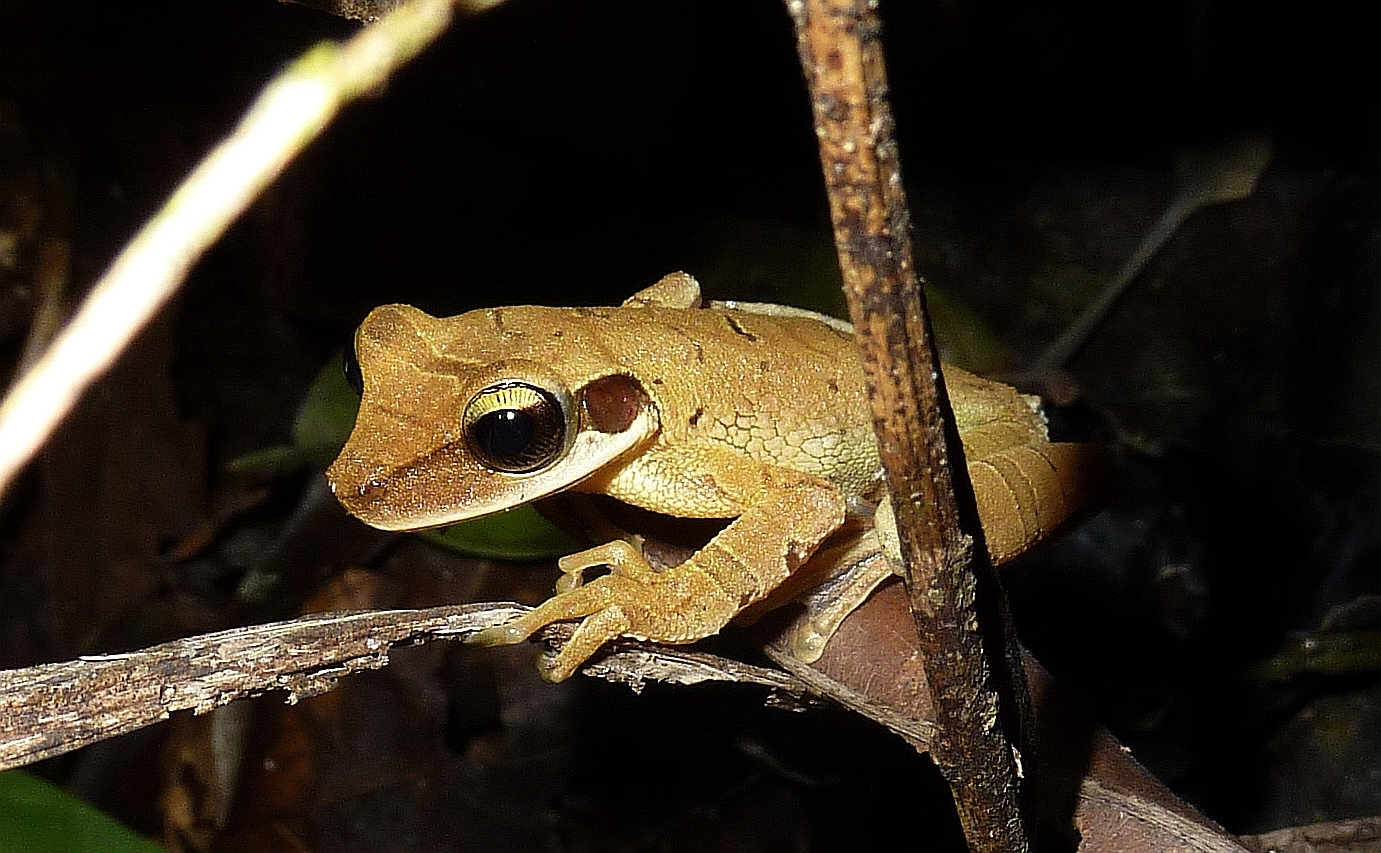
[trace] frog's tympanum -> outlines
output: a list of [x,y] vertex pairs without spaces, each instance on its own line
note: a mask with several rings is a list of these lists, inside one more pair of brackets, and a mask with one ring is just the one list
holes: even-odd
[[[564,557],[556,596],[519,618],[481,633],[480,642],[515,643],[554,621],[581,620],[579,628],[545,672],[553,680],[565,679],[609,640],[622,637],[684,644],[716,633],[739,613],[780,586],[851,518],[873,516],[885,553],[895,553],[895,534],[862,376],[848,324],[798,309],[744,303],[700,304],[699,284],[677,272],[613,308],[507,307],[437,319],[405,304],[375,308],[356,333],[355,351],[363,378],[362,402],[352,436],[327,474],[335,494],[349,512],[378,529],[417,530],[474,519],[568,490],[599,494],[670,517],[728,519],[727,525],[683,564],[658,572],[630,541],[618,540]],[[1008,387],[947,366],[943,374],[956,415],[990,553],[1000,563],[1020,553],[1067,518],[1080,445],[1050,444],[1036,401]],[[584,570],[607,566],[607,574],[584,583]]]

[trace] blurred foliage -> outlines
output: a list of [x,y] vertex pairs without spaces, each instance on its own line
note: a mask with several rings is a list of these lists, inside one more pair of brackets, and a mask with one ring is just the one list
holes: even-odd
[[31,853],[160,853],[163,848],[129,829],[93,807],[73,797],[62,789],[27,772],[11,770],[0,773],[0,851]]

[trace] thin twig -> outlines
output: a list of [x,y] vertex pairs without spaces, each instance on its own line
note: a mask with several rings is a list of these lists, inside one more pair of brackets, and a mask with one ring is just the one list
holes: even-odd
[[1171,239],[1188,218],[1204,207],[1242,199],[1251,195],[1271,156],[1270,137],[1250,136],[1226,144],[1202,149],[1190,147],[1182,150],[1178,157],[1175,195],[1158,220],[1099,295],[1088,304],[1076,319],[1016,381],[1044,383],[1052,373],[1062,369],[1083,347],[1106,319],[1112,309],[1150,261]]
[[971,851],[1025,851],[1029,846],[1022,816],[1013,746],[1008,743],[978,619],[977,581],[970,565],[977,550],[966,528],[979,536],[975,509],[962,517],[951,477],[965,477],[962,453],[946,397],[920,285],[913,266],[908,216],[901,182],[876,13],[869,0],[788,0],[811,97],[843,278],[868,385],[874,420],[906,564],[906,578],[938,724],[929,751],[950,784]]
[[1042,381],[1053,372],[1062,368],[1084,345],[1150,260],[1178,230],[1183,223],[1198,207],[1177,197],[1165,210],[1157,222],[1103,290],[1046,350],[1028,372],[1028,376]]
[[1381,815],[1283,828],[1259,835],[1242,837],[1246,846],[1257,853],[1378,853],[1381,849]]
[[88,295],[72,319],[30,371],[19,378],[0,407],[0,496],[90,384],[107,370],[128,343],[169,298],[201,255],[303,148],[319,134],[344,104],[381,86],[392,72],[436,38],[448,26],[452,5],[448,0],[415,0],[358,33],[345,44],[326,43],[309,50],[267,86],[234,131],[201,162],[163,207],[135,236]]

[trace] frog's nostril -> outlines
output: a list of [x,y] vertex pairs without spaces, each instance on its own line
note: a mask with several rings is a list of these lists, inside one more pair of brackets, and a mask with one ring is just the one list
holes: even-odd
[[387,488],[390,479],[385,475],[381,473],[375,473],[363,481],[360,485],[357,491],[360,497],[366,497],[372,492]]

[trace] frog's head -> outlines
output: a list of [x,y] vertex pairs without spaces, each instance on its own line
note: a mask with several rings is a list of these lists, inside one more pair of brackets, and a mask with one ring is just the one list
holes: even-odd
[[655,435],[658,425],[656,409],[637,381],[599,354],[599,348],[561,326],[562,311],[538,308],[497,309],[438,319],[407,305],[388,305],[373,310],[360,327],[353,342],[362,394],[354,431],[327,474],[333,492],[350,513],[380,529],[411,530],[439,526],[499,512],[566,489],[627,459]]

